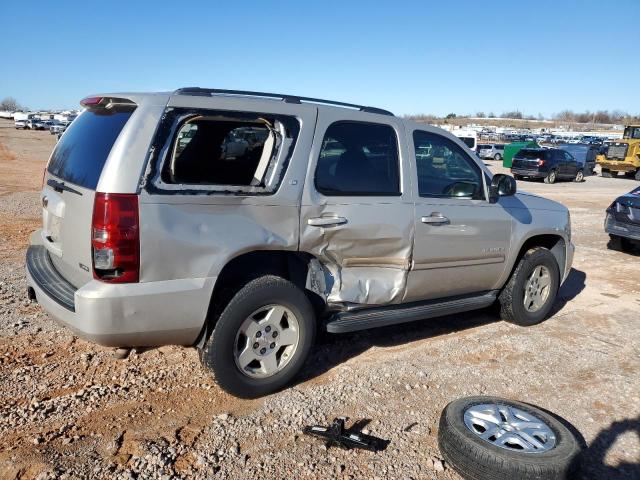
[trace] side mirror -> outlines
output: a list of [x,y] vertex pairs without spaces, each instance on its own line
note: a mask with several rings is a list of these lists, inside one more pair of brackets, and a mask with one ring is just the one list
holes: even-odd
[[517,184],[514,178],[511,176],[503,174],[495,174],[492,179],[489,190],[489,199],[491,203],[497,202],[499,197],[504,196],[513,196],[516,192],[517,188]]

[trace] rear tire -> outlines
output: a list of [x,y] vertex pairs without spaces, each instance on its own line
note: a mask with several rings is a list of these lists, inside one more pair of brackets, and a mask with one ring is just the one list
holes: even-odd
[[496,161],[500,161],[502,160],[502,156],[498,153],[496,155],[495,153],[494,160]]
[[603,168],[601,171],[601,176],[604,178],[611,178],[612,176],[610,170],[608,169]]
[[[560,274],[558,265],[554,256],[548,249],[541,247],[535,247],[526,252],[519,262],[506,285],[505,285],[498,298],[500,309],[501,319],[522,326],[529,326],[537,324],[543,321],[551,310],[556,298],[560,282]],[[536,284],[534,275],[538,267],[542,267],[539,272],[545,272],[549,276],[543,281],[539,280]],[[528,299],[525,295],[526,291],[531,294],[539,291],[539,295],[531,295],[540,301],[538,306],[530,304]],[[540,285],[549,280],[546,287]]]
[[[256,398],[276,391],[287,385],[301,369],[309,353],[315,338],[316,327],[315,314],[312,306],[304,292],[288,280],[272,275],[265,275],[249,282],[234,295],[220,315],[213,331],[200,353],[200,358],[204,366],[212,371],[219,386],[230,394],[243,398]],[[282,308],[287,312],[280,316],[285,326],[281,328],[269,325],[269,308]],[[296,328],[292,330],[297,335],[294,349],[279,345],[280,340],[285,340],[284,331],[290,329],[295,322]],[[246,351],[254,358],[243,370],[239,365],[243,363],[241,354]],[[260,332],[256,331],[255,336],[244,335],[247,322],[253,327],[258,324]],[[271,356],[276,359],[275,368],[270,371],[264,361]],[[264,309],[267,314],[261,318],[259,312]],[[274,336],[277,329],[282,333],[279,337]],[[264,349],[267,355],[261,356],[253,351],[263,353]]]
[[[562,480],[570,478],[578,471],[582,443],[564,423],[553,415],[530,404],[488,396],[475,396],[454,400],[445,407],[440,418],[438,433],[438,442],[439,448],[446,462],[465,479],[476,480]],[[489,408],[486,413],[480,410],[494,405],[501,420],[506,419],[508,425],[522,423],[519,417],[523,415],[532,420],[536,420],[535,425],[542,427],[536,430],[537,436],[542,438],[547,434],[544,444],[539,438],[534,437],[542,447],[540,451],[522,451],[515,448],[497,446],[491,441],[481,437],[484,426],[500,431],[502,427],[486,419],[494,416]],[[479,419],[475,419],[474,414],[477,410],[485,414]],[[515,434],[505,431],[503,435],[510,435],[518,440],[516,427]],[[513,416],[514,408],[519,416]]]
[[557,175],[555,169],[552,169],[546,177],[544,178],[544,182],[548,184],[554,184],[557,178]]

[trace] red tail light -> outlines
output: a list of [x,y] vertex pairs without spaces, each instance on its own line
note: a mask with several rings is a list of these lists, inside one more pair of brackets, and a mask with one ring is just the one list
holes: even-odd
[[139,248],[139,227],[138,196],[134,194],[118,194],[97,192],[95,196],[92,225],[92,240],[93,274],[95,278],[105,282],[116,283],[139,282],[140,253]]
[[537,165],[539,166],[543,166],[545,164],[545,160],[543,159],[538,159],[537,161]]
[[100,104],[102,100],[102,97],[88,97],[81,100],[80,104],[85,107],[92,106],[94,106]]

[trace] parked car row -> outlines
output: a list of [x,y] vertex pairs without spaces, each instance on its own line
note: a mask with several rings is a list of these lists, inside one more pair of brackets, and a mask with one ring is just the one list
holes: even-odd
[[67,121],[53,120],[44,120],[31,118],[29,119],[14,120],[14,125],[16,129],[35,130],[49,131],[52,135],[57,134],[61,134],[71,122],[72,120]]

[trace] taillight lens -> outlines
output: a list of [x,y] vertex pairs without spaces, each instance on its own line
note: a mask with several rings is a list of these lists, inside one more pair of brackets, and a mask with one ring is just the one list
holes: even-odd
[[101,103],[103,99],[101,98],[103,97],[88,97],[81,100],[80,104],[84,107],[88,107],[97,105]]
[[92,238],[93,274],[95,278],[105,282],[118,283],[139,282],[140,257],[139,248],[139,227],[138,196],[134,194],[118,194],[97,192],[95,196],[92,225]]
[[543,166],[545,164],[545,160],[543,159],[538,159],[537,161],[537,165],[539,166]]

